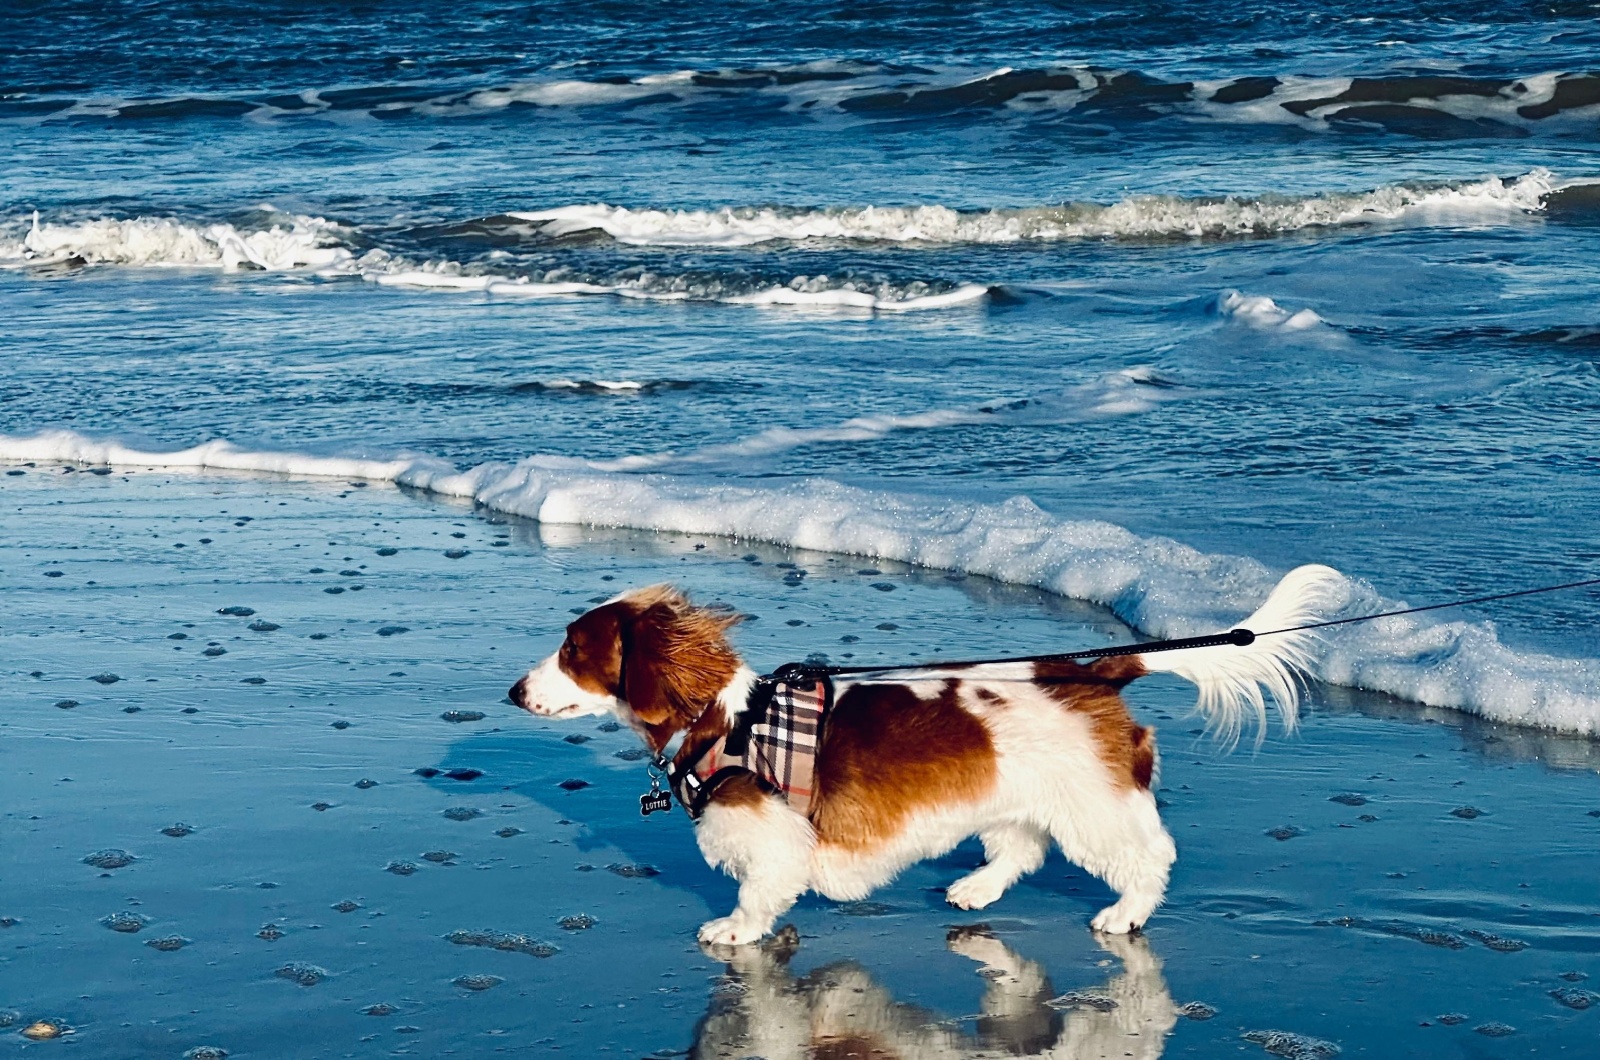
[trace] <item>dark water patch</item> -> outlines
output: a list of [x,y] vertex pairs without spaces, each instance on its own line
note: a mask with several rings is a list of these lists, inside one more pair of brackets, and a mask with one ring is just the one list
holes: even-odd
[[398,876],[406,877],[415,874],[418,870],[417,866],[412,863],[404,861],[391,861],[385,867],[385,871]]
[[333,904],[330,908],[335,911],[344,914],[356,911],[362,908],[361,904],[353,900],[346,899]]
[[1354,917],[1340,917],[1329,920],[1319,920],[1312,922],[1316,926],[1330,926],[1359,929],[1414,940],[1427,945],[1454,950],[1465,950],[1468,946],[1467,941],[1458,934],[1441,929],[1395,920],[1375,921]]
[[90,680],[103,685],[109,685],[114,684],[122,680],[120,676],[114,673],[108,672],[103,672],[88,678]]
[[541,958],[548,958],[559,952],[558,947],[521,933],[510,933],[491,930],[463,930],[450,931],[444,938],[453,944],[489,948],[506,952],[518,952]]
[[185,837],[193,833],[195,830],[191,825],[182,822],[178,822],[161,829],[159,833],[172,838],[178,838]]
[[449,820],[462,822],[474,819],[482,815],[482,811],[475,808],[463,806],[453,806],[442,811],[442,816]]
[[1547,101],[1518,108],[1519,115],[1532,120],[1539,120],[1553,116],[1565,110],[1600,104],[1600,72],[1576,75],[1567,75],[1558,80],[1551,98]]
[[173,935],[145,940],[145,945],[161,952],[174,952],[190,944],[191,940],[179,935]]
[[574,792],[592,785],[590,781],[574,778],[561,781],[558,786],[567,791]]
[[522,829],[511,826],[507,826],[495,831],[495,835],[501,838],[510,838],[524,833]]
[[258,103],[222,98],[183,98],[156,102],[124,104],[116,109],[115,117],[126,119],[173,119],[210,117],[223,118],[236,118],[259,109]]
[[380,627],[376,632],[379,637],[390,637],[410,632],[408,627],[393,625]]
[[393,1015],[397,1010],[394,1006],[386,1003],[378,1003],[368,1006],[361,1010],[362,1014],[370,1016],[385,1017]]
[[458,856],[455,852],[439,850],[427,851],[421,855],[422,859],[431,863],[438,864],[453,864]]
[[660,875],[660,870],[652,865],[638,863],[611,863],[606,866],[607,871],[624,878],[650,878]]
[[257,632],[269,632],[276,631],[282,627],[278,624],[259,619],[246,626],[249,630]]
[[1436,1022],[1446,1026],[1456,1026],[1465,1023],[1469,1018],[1467,1015],[1459,1013],[1447,1013],[1436,1017]]
[[1351,807],[1356,807],[1364,805],[1368,802],[1365,796],[1355,793],[1347,793],[1349,792],[1335,795],[1330,797],[1328,801]]
[[216,613],[220,615],[235,617],[249,617],[257,613],[253,608],[241,606],[230,606],[219,609]]
[[60,709],[70,710],[79,706],[79,702],[71,699],[63,699],[58,701],[53,705]]
[[1487,815],[1487,812],[1472,806],[1462,806],[1451,810],[1449,815],[1465,820],[1474,820]]
[[862,900],[863,901],[843,902],[838,904],[833,908],[837,914],[852,917],[876,917],[893,915],[903,911],[898,908],[885,903]]
[[1507,1037],[1516,1033],[1516,1027],[1498,1021],[1492,1021],[1473,1028],[1474,1032],[1487,1037],[1496,1038]]
[[256,937],[265,941],[276,941],[285,936],[286,932],[279,926],[275,924],[270,923],[262,926],[256,934]]
[[486,716],[483,712],[474,710],[448,710],[440,714],[441,719],[451,723],[460,723],[482,721]]
[[1304,829],[1293,825],[1285,825],[1266,830],[1265,835],[1281,842],[1306,834]]

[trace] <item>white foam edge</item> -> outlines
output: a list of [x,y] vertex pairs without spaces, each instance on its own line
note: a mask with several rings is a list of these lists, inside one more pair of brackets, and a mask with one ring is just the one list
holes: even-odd
[[[358,478],[416,488],[551,525],[582,525],[718,536],[891,561],[994,578],[1105,606],[1130,627],[1156,637],[1194,636],[1228,628],[1260,607],[1277,581],[1270,569],[1251,558],[1205,553],[1168,538],[1142,536],[1108,522],[1059,518],[1020,496],[1001,503],[966,503],[869,490],[819,478],[773,487],[652,475],[610,474],[576,467],[572,458],[532,457],[516,463],[486,463],[462,470],[441,459],[423,456],[385,460],[249,451],[219,440],[176,452],[143,451],[61,430],[26,436],[0,435],[0,459],[171,469],[255,471],[305,477]],[[1600,669],[1593,661],[1515,652],[1500,642],[1491,624],[1435,620],[1413,615],[1325,630],[1313,650],[1316,673],[1324,680],[1511,723],[1600,736]],[[1397,607],[1362,583],[1344,578],[1347,607],[1369,612]]]

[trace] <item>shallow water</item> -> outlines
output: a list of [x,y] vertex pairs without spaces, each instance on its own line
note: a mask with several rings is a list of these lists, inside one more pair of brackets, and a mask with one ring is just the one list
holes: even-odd
[[[1129,690],[1135,712],[1162,732],[1164,815],[1181,848],[1169,901],[1140,941],[1100,948],[1084,927],[1109,894],[1058,856],[982,915],[947,909],[939,889],[982,857],[974,847],[916,867],[863,904],[804,899],[789,918],[799,938],[754,951],[701,954],[692,930],[733,903],[734,885],[703,865],[683,817],[639,819],[643,764],[616,757],[636,744],[628,732],[538,722],[501,701],[509,681],[555,643],[570,612],[620,588],[670,577],[758,617],[739,629],[740,648],[763,667],[819,649],[837,659],[914,659],[952,650],[1031,650],[1128,636],[1107,612],[1001,583],[697,536],[539,527],[373,486],[135,471],[99,476],[36,467],[4,480],[4,720],[1,1010],[72,1027],[59,1046],[0,1034],[7,1048],[69,1048],[82,1057],[171,1056],[208,1044],[237,1056],[489,1055],[497,1051],[597,1055],[787,1055],[813,1032],[931,1055],[1237,1055],[1253,1031],[1287,1031],[1366,1056],[1585,1055],[1599,1008],[1575,1009],[1600,973],[1600,925],[1591,902],[1600,769],[1594,742],[1495,726],[1350,691],[1316,696],[1301,735],[1227,757],[1191,735],[1189,686],[1157,676]],[[450,942],[456,931],[527,937],[506,950]],[[99,920],[126,911],[149,919],[136,934],[108,930]],[[106,871],[81,860],[111,848],[138,859]],[[276,973],[303,964],[327,974],[307,987]],[[1216,1010],[1209,1020],[1177,1015],[1191,1001]],[[503,980],[475,991],[454,982],[473,975]],[[483,771],[464,782],[416,769]],[[482,721],[446,722],[445,711],[482,711]],[[188,941],[169,952],[145,944],[174,935]]]

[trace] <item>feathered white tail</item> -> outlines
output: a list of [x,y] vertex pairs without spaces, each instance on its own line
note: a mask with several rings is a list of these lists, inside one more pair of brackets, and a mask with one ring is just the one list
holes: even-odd
[[[1139,657],[1147,670],[1175,673],[1199,686],[1197,708],[1223,741],[1235,744],[1249,719],[1256,723],[1259,741],[1265,734],[1267,711],[1262,689],[1271,694],[1288,731],[1296,725],[1301,682],[1310,671],[1316,636],[1312,630],[1261,636],[1248,646],[1227,645],[1149,653]],[[1290,571],[1275,587],[1263,605],[1239,625],[1260,635],[1317,621],[1319,609],[1342,604],[1346,591],[1346,580],[1337,570],[1321,565],[1305,565]]]

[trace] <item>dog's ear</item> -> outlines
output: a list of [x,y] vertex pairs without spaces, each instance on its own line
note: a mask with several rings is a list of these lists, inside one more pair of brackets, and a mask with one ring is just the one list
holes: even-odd
[[623,642],[623,697],[634,714],[647,726],[661,726],[672,718],[675,705],[671,698],[667,668],[673,663],[669,657],[667,632],[677,615],[668,605],[658,603],[641,612],[624,625],[626,631]]

